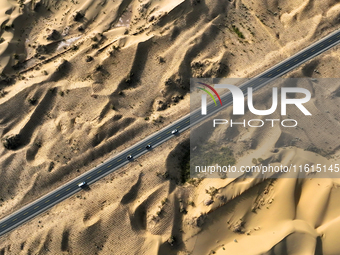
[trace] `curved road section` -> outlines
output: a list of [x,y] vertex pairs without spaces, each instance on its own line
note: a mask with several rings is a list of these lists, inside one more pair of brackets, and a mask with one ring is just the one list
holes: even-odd
[[[230,93],[220,96],[224,106],[216,106],[212,103],[207,105],[207,115],[202,116],[199,109],[151,135],[138,143],[125,150],[116,156],[62,186],[31,203],[10,215],[4,218],[0,222],[0,235],[4,234],[60,202],[81,190],[78,184],[82,182],[90,184],[127,164],[132,160],[151,150],[146,146],[149,145],[153,148],[163,143],[174,136],[186,130],[191,126],[214,114],[232,103],[232,97]],[[285,74],[291,70],[334,46],[340,42],[340,30],[334,32],[294,55],[271,68],[254,78],[239,86],[245,93],[250,85],[254,89],[258,89],[272,80]],[[171,133],[175,129],[179,131],[175,134]],[[132,159],[126,159],[131,154]]]

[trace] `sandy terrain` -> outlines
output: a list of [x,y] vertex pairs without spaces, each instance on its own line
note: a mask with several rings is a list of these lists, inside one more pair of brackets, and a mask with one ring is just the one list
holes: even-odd
[[[195,0],[125,1],[93,0],[55,1],[49,0],[21,1],[7,0],[0,3],[1,32],[0,37],[0,137],[4,146],[0,145],[0,217],[4,216],[93,167],[120,151],[189,112],[190,77],[251,77],[340,27],[340,5],[336,0],[318,1],[307,0],[283,1],[209,1]],[[189,133],[186,132],[121,170],[92,185],[90,191],[84,191],[59,204],[47,212],[0,238],[0,254],[264,254],[340,254],[338,242],[339,179],[283,179],[273,180],[251,179],[208,179],[181,184],[180,167],[189,144]],[[338,136],[321,127],[302,122],[303,128],[290,135],[278,128],[271,131],[234,130],[212,134],[208,139],[221,135],[236,142],[228,142],[237,162],[250,162],[253,158],[274,159],[279,161],[292,160],[298,162],[338,162],[339,154]],[[332,86],[316,90],[310,103],[317,118],[334,130],[339,126],[339,87]],[[287,77],[338,77],[339,46],[290,73]],[[318,145],[318,155],[306,150],[311,144]],[[273,146],[264,145],[269,134]],[[269,90],[263,90],[261,96],[265,97]],[[291,143],[295,136],[302,140]],[[327,114],[318,109],[328,109]]]

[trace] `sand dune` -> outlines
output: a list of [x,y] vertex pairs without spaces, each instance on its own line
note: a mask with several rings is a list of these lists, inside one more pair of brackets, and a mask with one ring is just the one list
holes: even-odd
[[[0,146],[0,218],[8,214],[97,165],[108,158],[189,112],[190,78],[234,77],[239,78],[251,77],[300,50],[318,39],[339,28],[339,4],[336,0],[261,1],[236,0],[226,1],[179,0],[173,1],[99,1],[89,0],[67,1],[37,0],[16,1],[8,0],[0,3],[0,138],[6,146]],[[125,168],[93,184],[89,192],[82,192],[61,203],[42,215],[0,238],[0,254],[227,254],[340,254],[337,243],[338,223],[338,179],[332,179],[208,179],[181,184],[180,164],[188,147],[189,133],[184,133]],[[337,131],[339,124],[339,84],[319,88],[311,82],[302,85],[314,92],[308,106],[314,114],[308,122],[300,122],[301,128],[288,133],[279,128],[258,130],[230,129],[209,134],[206,140],[227,139],[238,164],[251,163],[254,157],[277,162],[338,162],[340,156]],[[339,46],[310,61],[286,77],[338,77]],[[267,98],[271,90],[266,89],[259,91],[259,98]],[[294,112],[291,117],[299,119],[299,112]],[[264,106],[266,101],[258,101],[258,105]]]

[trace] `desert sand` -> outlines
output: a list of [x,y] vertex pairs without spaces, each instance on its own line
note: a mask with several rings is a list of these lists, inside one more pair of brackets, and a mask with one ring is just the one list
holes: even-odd
[[[218,1],[186,0],[156,1],[34,0],[22,1],[7,0],[0,3],[1,34],[0,41],[0,137],[3,145],[0,145],[0,218],[7,215],[93,167],[150,134],[190,112],[190,78],[230,77],[249,78],[286,58],[340,27],[339,18],[340,5],[336,0],[254,1],[243,0]],[[181,166],[189,147],[189,132],[187,131],[120,170],[91,185],[90,191],[82,191],[0,238],[0,254],[277,254],[339,254],[339,179],[212,179],[181,181]],[[213,133],[206,139],[224,138],[233,139],[227,144],[233,152],[236,162],[250,162],[254,158],[289,160],[296,162],[339,162],[338,129],[339,123],[339,87],[331,86],[315,92],[310,103],[317,118],[330,124],[335,133],[303,122],[303,128],[291,135],[278,128],[271,131],[237,130]],[[285,76],[287,77],[338,77],[339,45]],[[306,150],[312,144],[320,145],[316,152]],[[259,97],[268,95],[268,89],[259,91]],[[264,145],[269,133],[272,145]],[[299,137],[299,142],[292,144],[294,137]],[[318,109],[328,109],[327,114]]]

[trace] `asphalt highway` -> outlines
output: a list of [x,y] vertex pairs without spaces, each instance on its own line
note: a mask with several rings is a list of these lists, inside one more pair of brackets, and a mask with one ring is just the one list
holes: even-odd
[[[224,106],[216,105],[213,102],[207,105],[207,115],[202,116],[199,108],[197,110],[151,135],[98,166],[65,184],[24,207],[8,216],[0,220],[0,236],[6,233],[48,209],[63,200],[80,191],[78,184],[84,181],[89,185],[122,167],[130,162],[127,158],[128,155],[133,155],[132,160],[150,151],[145,147],[149,144],[154,148],[175,136],[173,135],[172,130],[177,129],[178,131],[177,135],[199,122],[226,107],[232,103],[232,97],[230,93],[220,96]],[[252,79],[239,86],[245,93],[249,86],[258,89],[272,80],[281,76],[300,65],[334,46],[340,42],[340,31],[336,31],[278,64]]]

